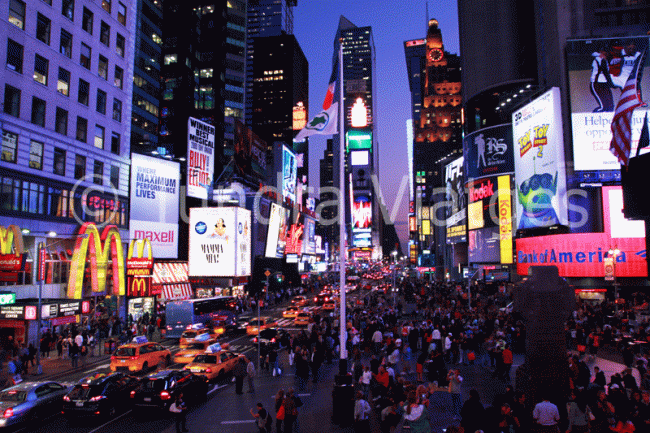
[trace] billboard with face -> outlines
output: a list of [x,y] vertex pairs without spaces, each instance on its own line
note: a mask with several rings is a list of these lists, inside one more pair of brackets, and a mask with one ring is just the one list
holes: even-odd
[[512,128],[510,124],[483,128],[467,135],[463,140],[464,168],[464,174],[467,180],[476,179],[492,175],[510,173],[514,172],[514,156],[512,134]]
[[546,227],[567,223],[567,209],[565,204],[566,188],[560,93],[559,88],[553,88],[512,114],[513,136],[518,149],[515,156],[516,198],[516,214],[519,222],[518,229]]
[[448,204],[446,211],[447,243],[466,242],[467,208],[467,199],[464,186],[465,182],[463,174],[463,170],[464,158],[462,157],[445,166],[446,201]]
[[288,229],[288,218],[289,214],[288,210],[275,203],[271,203],[270,216],[269,215],[267,238],[265,253],[265,257],[274,258],[282,258],[285,252],[287,231]]
[[297,166],[295,154],[287,147],[283,145],[282,156],[282,190],[283,196],[289,198],[292,202],[296,202],[297,176]]
[[[612,137],[611,124],[619,98],[635,62],[643,62],[639,76],[648,77],[650,73],[650,63],[647,59],[648,53],[648,36],[604,39],[570,40],[566,44],[573,142],[574,167],[576,171],[607,170],[619,170],[621,165],[609,149]],[[642,124],[647,108],[640,107],[634,110],[631,122],[632,138],[632,155],[635,154]],[[650,84],[647,79],[638,82],[640,96],[642,100],[650,94]]]
[[218,207],[216,208],[190,208],[189,235],[189,276],[211,276],[218,277],[250,275],[251,212],[240,207]]

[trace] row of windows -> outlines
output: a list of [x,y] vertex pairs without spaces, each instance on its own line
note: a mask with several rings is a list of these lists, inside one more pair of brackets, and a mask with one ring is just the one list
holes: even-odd
[[[104,185],[104,162],[100,160],[95,160],[93,166],[94,168],[92,177],[87,175],[86,170],[86,156],[78,154],[75,158],[74,178],[81,180],[92,180],[95,184]],[[3,130],[2,133],[2,139],[1,160],[6,162],[17,163],[18,147],[18,134]],[[30,142],[29,160],[28,164],[31,169],[43,170],[44,143],[33,139]],[[53,173],[62,176],[66,176],[66,151],[59,148],[54,148]],[[119,189],[119,166],[110,166],[110,172],[109,185],[116,189]]]
[[[23,73],[24,53],[24,46],[8,38],[7,43],[7,48],[6,68],[18,73]],[[47,86],[48,85],[49,63],[49,59],[45,58],[38,54],[35,54],[34,69],[33,76],[35,81]],[[80,64],[90,70],[91,48],[82,42],[80,56]],[[98,55],[98,75],[108,81],[108,59],[101,55]],[[123,69],[115,64],[113,78],[113,84],[120,89],[123,89],[124,73]],[[65,71],[62,78],[70,77],[70,73],[59,67],[59,81],[62,77],[61,70]],[[57,89],[62,93],[60,88],[57,85]]]
[[[10,0],[9,13],[10,22],[24,30],[25,12],[25,2],[20,0]],[[61,5],[61,14],[74,22],[75,0],[62,0]],[[122,25],[126,25],[127,7],[122,3],[118,1],[117,14],[117,19]],[[93,13],[84,7],[82,17],[82,25],[86,31],[87,27],[92,27]],[[112,9],[112,0],[102,0],[102,7],[106,12],[110,14]],[[52,0],[43,0],[48,5],[52,6]]]
[[[4,113],[11,115],[15,117],[20,117],[21,94],[21,90],[7,84],[6,83],[4,95]],[[31,121],[34,124],[45,128],[46,110],[46,102],[36,96],[32,96]],[[57,133],[68,136],[68,121],[69,115],[68,111],[60,107],[56,107],[55,124],[54,129]],[[79,141],[86,143],[88,142],[88,120],[80,116],[77,116],[75,138]],[[96,124],[94,133],[93,144],[96,148],[105,149],[106,135],[105,127]],[[111,138],[110,151],[115,154],[120,154],[120,134],[113,132]],[[120,101],[114,100],[113,114],[114,118],[118,117],[121,119],[122,106]],[[15,158],[7,161],[15,162]],[[104,93],[103,100],[105,104],[105,94]],[[101,94],[98,99],[102,100]]]
[[54,218],[75,223],[79,220],[100,223],[108,222],[123,228],[127,227],[128,215],[128,199],[122,199],[113,195],[82,188],[52,186],[51,182],[28,180],[10,176],[1,176],[0,181],[0,209],[4,212],[14,212],[35,215],[50,218]]

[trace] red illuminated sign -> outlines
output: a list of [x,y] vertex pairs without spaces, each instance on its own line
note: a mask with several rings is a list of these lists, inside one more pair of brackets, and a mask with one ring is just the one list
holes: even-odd
[[88,314],[90,311],[90,302],[88,301],[82,301],[82,314]]
[[25,309],[25,319],[28,320],[35,320],[37,317],[37,307],[35,306],[26,306]]

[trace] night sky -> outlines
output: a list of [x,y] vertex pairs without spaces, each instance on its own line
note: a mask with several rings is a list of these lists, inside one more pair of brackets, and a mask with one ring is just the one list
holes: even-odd
[[[402,177],[408,176],[406,134],[406,122],[411,116],[411,102],[403,44],[407,40],[425,38],[427,29],[427,0],[394,1],[382,0],[300,0],[294,10],[294,33],[309,63],[309,118],[319,112],[325,95],[332,67],[333,43],[341,14],[358,27],[371,26],[375,47],[375,132],[379,145],[379,177],[383,196],[390,215],[393,211]],[[460,54],[459,46],[457,5],[455,0],[428,1],[428,18],[438,19],[446,52]],[[319,166],[329,136],[310,136],[310,185],[317,187],[320,183]],[[395,223],[402,245],[402,252],[408,253],[408,188],[400,203]]]

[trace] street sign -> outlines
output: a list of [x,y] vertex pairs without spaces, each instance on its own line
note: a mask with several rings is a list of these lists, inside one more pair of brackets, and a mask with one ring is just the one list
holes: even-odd
[[268,270],[267,269],[264,273],[266,277],[269,277],[271,274],[272,273]]

